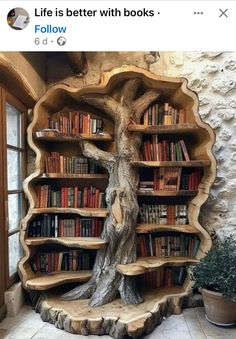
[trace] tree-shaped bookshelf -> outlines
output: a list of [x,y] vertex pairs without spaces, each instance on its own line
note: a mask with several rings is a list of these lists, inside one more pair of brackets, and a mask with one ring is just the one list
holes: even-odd
[[[198,114],[198,96],[187,88],[187,81],[182,78],[169,78],[155,75],[145,70],[130,66],[125,66],[103,74],[99,85],[80,89],[59,84],[49,89],[35,106],[33,120],[28,129],[28,141],[30,146],[36,153],[35,171],[25,181],[24,188],[30,204],[28,215],[22,220],[21,241],[25,254],[18,265],[24,288],[31,290],[46,290],[52,287],[70,282],[84,282],[61,296],[48,292],[47,300],[42,299],[38,306],[44,320],[51,321],[58,327],[71,332],[86,334],[108,334],[120,339],[126,335],[134,337],[150,332],[161,319],[161,315],[169,309],[173,313],[179,313],[181,309],[181,300],[191,291],[191,283],[187,272],[180,279],[180,271],[204,256],[211,246],[210,236],[198,222],[200,208],[206,200],[215,177],[216,165],[211,149],[214,142],[214,134],[208,125],[202,122]],[[88,185],[88,180],[94,180],[101,190],[106,190],[106,208],[68,208],[36,208],[38,198],[35,183],[50,180],[60,186],[65,179],[80,183],[81,187]],[[100,238],[66,237],[29,237],[29,226],[36,215],[53,213],[76,214],[88,217],[105,218],[104,227]],[[80,248],[97,251],[92,271],[61,272],[47,275],[35,273],[32,268],[32,259],[40,250],[40,245],[47,244],[55,252],[55,245],[63,245],[73,249]],[[65,154],[74,155],[78,152],[100,164],[104,170],[100,174],[75,175],[45,174],[45,160],[50,150],[64,151]],[[72,112],[80,112],[91,119],[103,119],[103,129],[88,134],[83,130],[76,130],[75,121]],[[58,133],[48,125],[48,121],[54,121],[63,115],[69,121],[70,133]],[[150,206],[145,213],[151,213],[153,219],[145,222],[141,219],[150,218],[142,211],[146,205]],[[184,207],[185,219],[176,210]],[[152,288],[145,292],[145,285],[151,282]],[[162,274],[162,284],[155,284]],[[151,274],[153,278],[138,279]],[[143,182],[153,187],[141,187]],[[146,142],[146,155],[142,148]],[[166,147],[170,147],[169,156]],[[160,307],[163,303],[167,307]]]

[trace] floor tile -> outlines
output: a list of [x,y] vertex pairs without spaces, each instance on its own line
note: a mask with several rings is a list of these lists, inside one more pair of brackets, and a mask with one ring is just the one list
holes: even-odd
[[33,312],[24,319],[22,319],[21,323],[18,325],[21,327],[29,328],[33,328],[37,330],[38,330],[44,326],[45,326],[45,322],[43,322],[39,314],[37,314],[34,312]]
[[205,317],[205,309],[203,308],[195,308],[195,313],[196,311],[197,318],[201,326],[203,331],[207,337],[212,337],[215,339],[223,339],[227,338],[231,339],[231,337],[234,339],[236,338],[236,326],[232,327],[222,327],[214,325],[207,321]]
[[202,329],[200,324],[198,320],[194,309],[186,309],[182,311],[188,328],[191,336],[194,339],[205,339],[207,338]]
[[193,338],[191,337],[184,318],[183,314],[179,315],[174,315],[170,317],[169,317],[165,320],[150,334],[146,336],[145,335],[145,339],[191,339]]
[[38,331],[32,328],[28,328],[18,327],[5,336],[4,339],[31,339],[34,335]]
[[[224,328],[215,326],[209,323],[205,318],[205,313],[204,308],[196,308],[194,309],[185,309],[181,315],[174,315],[169,317],[150,334],[142,339],[236,339],[236,328]],[[28,304],[22,308],[17,316],[13,318],[8,317],[0,323],[0,339],[111,339],[109,335],[103,336],[84,336],[76,334],[71,334],[62,330],[56,329],[54,325],[42,321],[39,315],[34,312]]]
[[98,339],[96,338],[103,339],[111,339],[111,337],[107,336],[84,336],[76,334],[72,334],[62,330],[55,328],[55,326],[51,324],[46,324],[34,335],[32,339],[47,339],[49,338],[48,336],[50,332],[50,338],[56,339],[93,339],[91,338]]

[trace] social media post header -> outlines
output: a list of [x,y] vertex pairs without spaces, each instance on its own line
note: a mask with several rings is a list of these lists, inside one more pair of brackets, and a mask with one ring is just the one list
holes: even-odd
[[104,1],[43,1],[1,1],[2,9],[0,16],[0,29],[4,38],[0,42],[0,49],[8,51],[29,51],[33,50],[44,51],[104,51],[110,51],[165,50],[232,50],[236,48],[232,34],[236,29],[236,2],[228,1],[164,1],[114,1],[110,2]]

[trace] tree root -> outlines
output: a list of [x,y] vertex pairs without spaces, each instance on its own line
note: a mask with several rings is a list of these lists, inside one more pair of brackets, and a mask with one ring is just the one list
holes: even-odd
[[133,277],[131,277],[123,276],[121,282],[119,289],[120,294],[121,298],[125,304],[139,304],[143,302],[143,301],[140,295],[137,290],[135,283],[135,281]]
[[92,279],[91,278],[88,282],[82,285],[78,286],[70,291],[62,295],[61,298],[64,300],[68,300],[85,299],[89,299],[92,295],[94,292],[96,286],[94,280]]

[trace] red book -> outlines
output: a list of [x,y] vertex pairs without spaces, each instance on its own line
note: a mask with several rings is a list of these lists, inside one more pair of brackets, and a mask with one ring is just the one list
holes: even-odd
[[95,208],[99,208],[99,189],[96,189],[95,194],[95,201],[94,206]]
[[140,251],[141,257],[146,257],[147,255],[147,248],[145,238],[145,236],[140,236]]
[[159,161],[163,161],[164,159],[164,154],[163,156],[164,152],[163,147],[163,143],[158,143],[159,158]]
[[88,187],[84,187],[83,194],[83,207],[88,207]]
[[78,208],[78,188],[76,185],[74,188],[74,208]]
[[144,143],[143,151],[144,161],[148,161],[148,153],[147,142]]
[[73,113],[71,112],[69,112],[69,134],[73,134],[73,125],[72,127],[73,123]]
[[56,252],[54,254],[54,266],[53,271],[57,272],[58,270],[58,266],[59,254],[60,253]]
[[76,112],[74,119],[74,132],[77,137],[79,133],[79,112]]
[[88,114],[87,117],[87,132],[85,133],[90,134],[91,134],[90,121],[90,117],[91,119],[90,114]]
[[75,235],[76,237],[80,237],[81,235],[81,230],[80,217],[76,217],[75,221],[76,223],[75,231]]

